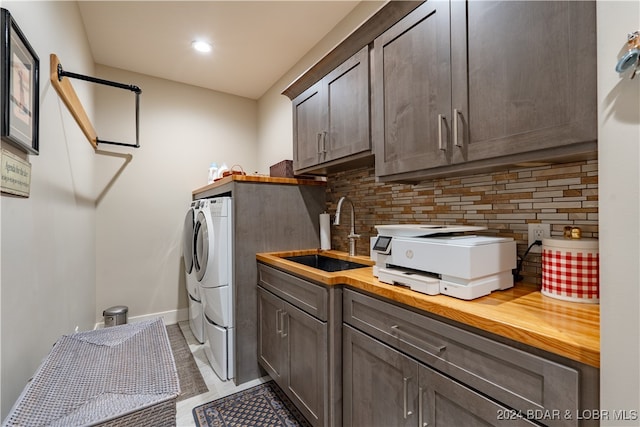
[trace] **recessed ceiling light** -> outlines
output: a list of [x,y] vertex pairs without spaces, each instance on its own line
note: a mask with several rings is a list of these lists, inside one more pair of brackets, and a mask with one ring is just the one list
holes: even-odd
[[197,41],[197,40],[192,42],[192,46],[195,50],[199,52],[206,53],[210,52],[212,50],[212,46],[210,43],[203,41]]

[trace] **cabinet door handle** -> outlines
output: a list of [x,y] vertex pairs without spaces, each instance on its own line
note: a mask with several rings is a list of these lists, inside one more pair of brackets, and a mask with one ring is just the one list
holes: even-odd
[[398,338],[403,339],[400,335],[404,335],[406,337],[412,339],[415,343],[415,341],[419,341],[420,345],[424,347],[433,353],[438,354],[446,349],[446,345],[442,345],[438,346],[428,343],[413,336],[400,329],[399,325],[392,325],[391,328],[394,331],[396,331]]
[[322,153],[321,144],[323,140],[323,132],[318,132],[317,135],[317,153],[319,157]]
[[446,151],[446,146],[443,142],[443,133],[442,124],[444,120],[446,120],[445,116],[441,115],[443,114],[438,114],[438,146],[440,150],[445,151]]
[[326,143],[327,135],[327,131],[323,131],[322,134],[322,140],[323,142],[322,147],[323,147],[322,151],[326,156],[327,150]]
[[424,422],[423,399],[423,388],[419,386],[418,406],[419,404],[418,413],[418,425],[421,427],[426,427],[428,426],[428,422]]
[[[282,327],[282,331],[281,335],[283,339],[284,338],[287,337],[289,328],[289,316],[287,312],[286,311],[282,311],[282,318],[281,323]],[[286,318],[287,322],[286,328],[285,330],[284,321]]]
[[278,335],[282,335],[282,332],[281,319],[280,315],[282,311],[281,309],[277,309],[275,313],[276,313],[276,332]]
[[411,377],[404,377],[403,380],[403,403],[404,419],[407,419],[408,416],[412,415],[412,411],[408,411],[408,382]]
[[453,112],[454,112],[453,121],[453,137],[454,145],[457,147],[463,147],[464,144],[459,142],[458,133],[458,124],[459,118],[462,119],[463,117],[462,112],[457,109],[454,109]]

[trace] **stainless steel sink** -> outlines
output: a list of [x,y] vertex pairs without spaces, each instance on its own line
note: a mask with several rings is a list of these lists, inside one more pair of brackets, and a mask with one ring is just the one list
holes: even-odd
[[358,263],[339,259],[316,254],[307,255],[284,257],[284,259],[328,272],[333,272],[354,269],[368,267],[368,265]]

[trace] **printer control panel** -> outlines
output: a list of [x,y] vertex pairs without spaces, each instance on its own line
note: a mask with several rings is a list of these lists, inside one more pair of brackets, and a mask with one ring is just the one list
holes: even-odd
[[384,236],[378,235],[373,245],[372,250],[382,254],[386,255],[390,254],[392,237],[388,236]]

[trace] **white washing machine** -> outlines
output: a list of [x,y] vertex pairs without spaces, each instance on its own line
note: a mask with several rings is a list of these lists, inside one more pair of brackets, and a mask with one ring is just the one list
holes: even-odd
[[200,205],[200,200],[191,202],[188,210],[185,216],[183,235],[183,260],[186,276],[186,287],[188,295],[189,309],[189,322],[190,328],[194,336],[200,343],[204,343],[204,318],[201,297],[200,286],[196,276],[194,265],[194,233],[196,216]]
[[196,277],[199,282],[204,316],[204,350],[213,369],[223,381],[234,378],[233,357],[234,346],[233,303],[232,248],[233,233],[232,200],[229,196],[202,200],[195,219],[194,238],[194,268]]

